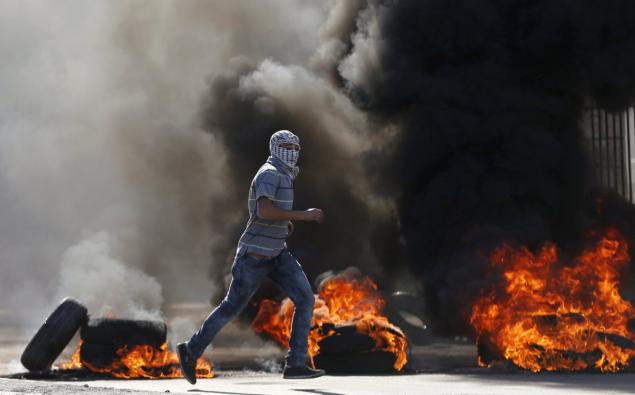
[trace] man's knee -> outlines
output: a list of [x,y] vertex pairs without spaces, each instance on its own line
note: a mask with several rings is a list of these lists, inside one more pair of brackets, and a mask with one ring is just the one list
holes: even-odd
[[244,308],[248,302],[249,296],[245,292],[237,291],[239,292],[233,291],[235,292],[229,292],[221,302],[221,307],[225,310],[230,311],[234,311],[238,312]]
[[315,303],[315,297],[310,289],[307,291],[305,290],[296,294],[292,299],[296,307],[302,309],[308,309],[312,311]]

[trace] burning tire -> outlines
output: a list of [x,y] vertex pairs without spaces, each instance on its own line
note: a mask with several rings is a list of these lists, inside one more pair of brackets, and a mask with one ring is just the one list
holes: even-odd
[[105,368],[112,365],[114,361],[118,359],[117,350],[118,352],[118,347],[111,345],[107,345],[87,343],[82,343],[80,350],[80,360],[83,365],[92,368]]
[[130,349],[140,345],[149,346],[153,349],[159,349],[167,341],[167,327],[165,323],[160,321],[96,318],[88,321],[81,329],[80,336],[82,340],[80,351],[80,361],[91,370],[108,368],[121,357],[116,352],[123,348]]
[[319,342],[320,353],[313,358],[316,367],[323,369],[330,373],[341,374],[382,374],[393,373],[397,355],[391,352],[376,350],[376,339],[358,331],[356,325],[346,325],[338,326],[325,324],[322,329],[332,334]]
[[[359,271],[351,269],[336,275],[332,274],[323,278],[320,282],[313,312],[313,326],[309,333],[309,354],[316,366],[332,373],[370,372],[375,373],[392,373],[402,371],[408,362],[408,339],[399,327],[393,325],[382,312],[386,302],[370,277],[361,275]],[[256,332],[268,334],[283,347],[287,347],[291,330],[294,305],[288,298],[281,302],[267,299],[260,301],[258,313],[252,324]],[[365,361],[371,361],[369,366]]]
[[145,344],[159,347],[165,343],[167,339],[167,327],[165,323],[160,321],[133,320],[119,319],[108,319],[101,318],[89,320],[87,324],[82,327],[80,334],[82,341],[87,344],[111,345],[117,347],[124,345],[132,346]]
[[61,303],[51,314],[45,321],[27,345],[21,357],[21,362],[24,367],[31,371],[36,371],[49,369],[54,361],[61,353],[81,325],[85,323],[87,319],[87,308],[72,298],[66,298]]
[[[115,378],[129,379],[134,378],[173,378],[182,377],[177,355],[169,350],[166,339],[167,327],[164,322],[154,321],[116,319],[107,319],[92,319],[82,327],[81,334],[82,342],[78,351],[78,360],[83,367],[95,373],[108,375]],[[201,358],[197,364],[197,377],[213,377],[212,364]]]
[[322,356],[335,354],[340,355],[344,355],[356,353],[367,352],[373,349],[376,344],[375,340],[371,337],[362,333],[358,333],[357,329],[355,325],[348,325],[338,326],[326,324],[323,326],[327,332],[333,332],[333,334],[321,340],[319,344]]

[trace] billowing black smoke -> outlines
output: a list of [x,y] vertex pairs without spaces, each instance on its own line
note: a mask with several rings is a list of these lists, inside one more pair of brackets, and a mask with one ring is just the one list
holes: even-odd
[[[585,202],[598,200],[587,194],[594,181],[582,136],[581,121],[585,105],[592,101],[609,110],[622,110],[635,96],[635,3],[629,0],[397,0],[335,1],[322,32],[322,44],[312,57],[313,72],[299,66],[283,66],[269,60],[257,65],[244,59],[233,62],[229,72],[215,77],[204,100],[203,127],[226,147],[226,179],[219,180],[227,191],[212,202],[213,222],[227,226],[226,234],[214,246],[215,260],[230,258],[246,218],[246,194],[251,176],[268,155],[267,142],[272,131],[289,128],[302,138],[301,174],[296,183],[296,208],[320,207],[326,210],[327,222],[321,227],[311,224],[300,227],[289,242],[312,276],[327,269],[340,269],[353,264],[378,277],[384,285],[406,260],[422,284],[434,327],[443,333],[466,333],[465,319],[475,296],[495,279],[484,270],[488,252],[503,241],[537,246],[547,239],[574,250],[588,225],[606,223]],[[405,240],[407,257],[402,257],[399,240]],[[391,217],[392,201],[399,214]]]
[[[373,205],[372,199],[366,194],[364,169],[360,164],[360,147],[355,134],[363,133],[364,118],[343,95],[339,95],[323,80],[297,66],[285,66],[269,61],[256,65],[245,58],[234,59],[230,70],[213,78],[203,103],[202,114],[204,128],[222,143],[226,150],[226,179],[217,181],[227,190],[212,201],[212,222],[226,226],[225,235],[213,247],[214,261],[223,261],[234,257],[237,241],[247,222],[247,195],[250,183],[257,170],[269,156],[268,142],[272,132],[288,128],[301,138],[300,173],[296,180],[294,205],[295,209],[322,208],[326,214],[326,221],[321,225],[310,223],[298,223],[288,243],[310,278],[329,269],[339,270],[352,265],[364,268],[364,272],[380,278],[382,274],[377,263],[379,255],[391,253],[389,246],[397,240],[394,216],[385,215]],[[373,239],[388,232],[393,232],[378,243]],[[225,276],[215,264],[215,277]]]
[[580,123],[585,103],[593,100],[606,109],[623,109],[635,96],[635,3],[629,0],[596,1],[592,0],[423,0],[372,1],[358,16],[359,29],[350,52],[341,58],[339,69],[356,104],[378,120],[378,124],[398,127],[398,148],[389,156],[383,179],[386,184],[396,181],[400,188],[395,190],[411,270],[424,281],[430,313],[438,318],[436,325],[445,333],[466,331],[465,319],[472,298],[492,280],[484,275],[484,254],[503,240],[533,246],[550,239],[566,248],[576,243],[585,227],[583,200],[592,180],[585,154]]

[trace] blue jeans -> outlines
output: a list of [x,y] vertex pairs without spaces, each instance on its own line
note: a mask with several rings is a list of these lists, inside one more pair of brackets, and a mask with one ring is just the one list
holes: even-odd
[[304,365],[307,357],[308,336],[311,325],[315,299],[311,286],[299,263],[286,248],[277,257],[270,259],[258,259],[252,256],[244,254],[236,258],[232,267],[232,280],[227,294],[221,303],[211,313],[207,318],[200,329],[194,334],[187,344],[190,352],[195,358],[199,357],[221,329],[244,308],[260,285],[265,276],[269,277],[288,295],[295,305],[289,344],[290,348],[286,358],[286,365],[291,366],[297,366]]

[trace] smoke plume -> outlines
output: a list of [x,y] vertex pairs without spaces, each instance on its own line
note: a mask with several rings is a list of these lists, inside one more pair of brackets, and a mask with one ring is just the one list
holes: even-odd
[[[206,301],[216,285],[206,277],[211,265],[216,273],[225,270],[225,261],[210,260],[210,251],[216,239],[224,237],[225,230],[210,222],[211,200],[227,190],[219,181],[228,173],[222,164],[225,147],[198,127],[199,102],[209,76],[226,68],[230,58],[244,54],[259,62],[270,56],[287,63],[302,63],[307,61],[318,44],[318,31],[327,11],[322,6],[300,1],[271,1],[265,9],[259,1],[223,2],[192,1],[186,3],[170,1],[107,2],[94,5],[72,0],[62,0],[54,4],[5,1],[0,19],[0,51],[4,56],[0,74],[0,231],[0,322],[40,323],[62,291],[86,297],[93,314],[103,311],[97,300],[107,300],[114,293],[132,295],[149,283],[147,296],[139,306],[154,312],[165,301]],[[126,282],[116,275],[106,287],[98,274],[115,270],[125,278],[134,272],[141,284]],[[116,314],[138,316],[129,306],[113,302],[111,306]],[[110,241],[95,241],[94,234],[105,234]],[[85,293],[93,285],[94,295]]]
[[157,281],[141,271],[129,268],[117,259],[117,242],[111,235],[102,232],[94,235],[71,247],[66,251],[62,259],[60,274],[61,281],[58,291],[56,301],[68,296],[78,299],[85,305],[92,316],[100,316],[139,319],[161,319],[160,311],[163,300],[161,287]]
[[216,260],[233,258],[237,240],[245,225],[247,216],[246,198],[250,182],[258,168],[269,157],[268,142],[272,132],[281,129],[288,129],[299,135],[301,142],[300,174],[296,180],[294,206],[300,209],[318,207],[325,210],[327,219],[323,225],[297,224],[295,233],[288,242],[291,248],[311,277],[331,268],[342,268],[352,265],[363,266],[366,271],[379,275],[379,251],[372,246],[371,235],[381,227],[382,221],[389,221],[390,212],[382,201],[375,198],[366,181],[367,176],[361,158],[369,146],[365,139],[369,127],[363,115],[355,108],[347,97],[304,67],[283,65],[268,59],[256,65],[245,57],[234,59],[229,69],[213,78],[204,101],[202,116],[204,126],[225,148],[225,173],[222,183],[228,191],[212,204],[212,221],[217,224],[227,224],[227,237],[215,244]]
[[[299,134],[302,144],[295,208],[321,207],[327,213],[324,225],[299,224],[288,243],[310,276],[354,265],[378,279],[381,286],[400,286],[404,261],[423,287],[430,314],[444,333],[463,333],[471,300],[493,280],[484,273],[484,255],[502,240],[534,246],[551,239],[565,248],[576,244],[591,219],[587,191],[593,180],[585,154],[580,123],[585,105],[592,100],[608,110],[623,110],[635,94],[635,5],[627,0],[592,1],[542,0],[344,0],[325,2],[298,0],[217,2],[146,1],[90,3],[62,0],[54,4],[7,2],[0,17],[0,52],[4,54],[0,75],[0,233],[0,306],[17,311],[47,306],[60,289],[82,291],[72,286],[109,266],[148,285],[145,297],[130,293],[144,310],[155,311],[163,301],[200,300],[221,292],[239,235],[245,224],[249,182],[268,154],[268,137],[279,128]],[[137,314],[120,305],[123,314]]]
[[534,246],[551,239],[565,248],[577,242],[584,228],[583,199],[591,182],[580,123],[585,104],[593,100],[606,109],[620,110],[630,103],[635,93],[635,5],[628,1],[483,1],[443,0],[405,1],[371,1],[357,17],[358,32],[353,36],[353,49],[339,61],[338,69],[353,102],[382,124],[393,124],[399,129],[395,151],[389,154],[382,179],[396,181],[400,188],[394,190],[411,270],[423,280],[430,311],[437,319],[437,328],[446,333],[463,332],[471,300],[493,280],[484,273],[484,257],[492,247],[504,241]]

